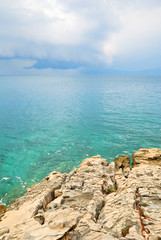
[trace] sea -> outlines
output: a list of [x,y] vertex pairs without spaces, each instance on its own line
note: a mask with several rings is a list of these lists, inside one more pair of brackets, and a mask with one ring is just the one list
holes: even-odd
[[128,154],[131,156],[134,152],[141,148],[157,148],[161,149],[161,76],[51,76],[0,76],[0,204],[4,204],[8,206],[14,199],[23,195],[28,187],[40,181],[52,171],[56,171],[69,173],[73,168],[78,167],[83,159],[97,155],[107,159],[110,164],[117,157]]

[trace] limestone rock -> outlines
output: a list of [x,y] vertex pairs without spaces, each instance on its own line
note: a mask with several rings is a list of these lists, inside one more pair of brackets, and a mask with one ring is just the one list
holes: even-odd
[[9,233],[9,227],[7,226],[3,227],[0,227],[0,236],[2,236],[7,233]]
[[108,161],[107,160],[102,158],[98,156],[92,156],[94,157],[84,159],[80,165],[80,167],[85,166],[96,166],[100,165],[104,166],[108,166]]
[[129,155],[125,155],[118,158],[115,158],[115,162],[116,170],[117,170],[121,169],[124,176],[124,177],[128,177],[128,176],[130,172],[131,167],[130,166],[130,159]]
[[115,161],[116,169],[122,168],[123,169],[129,167],[130,167],[130,159],[129,155],[125,155],[118,158],[115,158]]
[[2,205],[0,205],[0,221],[1,219],[4,215],[7,210],[6,206]]
[[85,159],[77,170],[76,167],[70,174],[64,174],[53,172],[39,183],[27,189],[27,193],[22,197],[14,201],[8,209],[0,223],[0,240],[91,240],[95,239],[102,240],[157,240],[161,239],[161,181],[160,150],[156,149],[141,149],[133,154],[134,167],[129,167],[130,157],[126,155],[119,158],[115,159],[115,163],[108,164],[107,160],[97,156]]
[[[106,199],[105,205],[99,217],[99,221],[103,228],[109,233],[113,233],[121,239],[138,240],[144,239],[148,240],[159,239],[161,232],[161,177],[159,176],[161,172],[161,167],[157,165],[142,164],[137,166],[132,169],[127,179],[125,179],[123,174],[120,174],[120,181],[118,185],[119,187],[116,193],[107,196]],[[123,236],[123,232],[126,232],[126,236]],[[117,170],[116,172],[116,178],[117,176]]]
[[144,163],[145,164],[156,164],[161,166],[161,150],[154,148],[150,149],[140,149],[132,155],[133,163],[133,165]]

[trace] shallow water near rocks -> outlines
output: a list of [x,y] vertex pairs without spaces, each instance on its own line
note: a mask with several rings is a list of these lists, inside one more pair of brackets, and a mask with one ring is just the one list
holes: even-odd
[[132,154],[140,148],[161,148],[161,77],[157,76],[123,76],[119,77],[87,76],[58,77],[12,76],[0,76],[0,201],[8,205],[16,198],[24,194],[26,187],[38,182],[52,171],[68,172],[79,165],[84,158],[99,154],[110,162],[116,157],[127,154]]

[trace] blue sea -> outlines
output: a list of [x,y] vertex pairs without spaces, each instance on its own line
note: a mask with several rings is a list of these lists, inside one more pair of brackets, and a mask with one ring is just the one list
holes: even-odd
[[140,148],[161,148],[161,76],[82,76],[51,77],[37,76],[0,76],[0,202],[7,205],[11,203],[14,199],[24,194],[27,187],[38,182],[52,171],[68,172],[79,165],[83,159],[95,155],[99,155],[105,158],[110,162],[119,156],[133,153]]

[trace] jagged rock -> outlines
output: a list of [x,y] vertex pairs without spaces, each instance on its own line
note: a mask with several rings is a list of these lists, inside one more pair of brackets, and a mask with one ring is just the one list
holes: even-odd
[[35,238],[30,234],[25,234],[22,240],[34,240]]
[[2,205],[0,205],[0,213],[1,213],[4,212],[2,213],[6,212],[7,208],[6,206]]
[[107,160],[97,156],[85,159],[80,165],[80,168],[74,170],[68,174],[64,174],[53,172],[39,183],[27,189],[27,193],[22,197],[18,199],[10,206],[0,222],[0,229],[4,229],[7,224],[10,228],[10,232],[4,232],[0,240],[82,240],[91,240],[95,239],[102,240],[157,240],[161,239],[161,181],[160,150],[156,149],[142,149],[133,154],[134,167],[132,169],[129,164],[130,160],[130,156],[125,156],[115,159],[115,163],[108,164]]
[[127,178],[130,172],[131,167],[130,164],[130,159],[129,155],[125,155],[118,158],[115,158],[115,165],[117,172],[118,175],[118,170],[121,169],[120,172],[121,173],[123,174],[125,178]]
[[6,206],[2,205],[0,205],[0,222],[1,220],[1,219],[4,215],[7,210]]
[[9,227],[7,226],[3,227],[0,227],[0,236],[2,236],[7,233],[9,233]]
[[[128,179],[125,180],[123,174],[121,175],[124,180],[120,181],[119,187],[116,193],[107,196],[105,206],[100,215],[99,220],[100,223],[107,232],[113,233],[121,239],[140,239],[138,240],[145,239],[150,240],[155,239],[159,239],[161,235],[161,179],[160,175],[161,171],[161,167],[158,165],[148,165],[144,164],[133,168],[130,173]],[[125,238],[121,238],[122,233],[121,229],[125,229],[129,227],[129,232]],[[116,174],[117,177],[117,171]]]
[[125,155],[118,158],[115,158],[115,163],[117,171],[119,168],[125,169],[124,168],[130,167],[130,159],[129,155]]
[[133,165],[142,164],[140,163],[149,164],[156,164],[161,166],[161,150],[154,148],[150,149],[140,149],[132,155],[133,163]]

